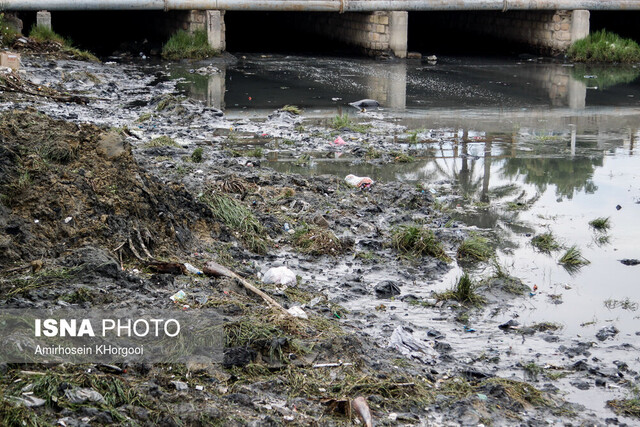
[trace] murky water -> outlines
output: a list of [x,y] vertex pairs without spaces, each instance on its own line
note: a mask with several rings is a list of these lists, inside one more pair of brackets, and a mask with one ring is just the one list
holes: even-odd
[[[406,127],[410,132],[392,136],[398,145],[409,149],[416,161],[399,164],[371,164],[329,148],[308,153],[312,159],[301,166],[286,147],[266,150],[267,165],[283,172],[369,176],[375,180],[415,182],[433,194],[453,217],[467,225],[494,231],[499,237],[498,262],[510,273],[539,290],[505,309],[483,314],[497,323],[517,317],[521,325],[544,321],[561,323],[565,337],[592,337],[602,327],[614,325],[621,331],[611,343],[635,342],[635,334],[640,331],[640,266],[626,266],[619,260],[640,258],[640,184],[638,139],[640,122],[640,71],[635,67],[592,67],[534,61],[444,59],[434,63],[415,61],[388,63],[362,59],[338,59],[248,56],[215,76],[206,77],[182,74],[188,81],[181,83],[182,89],[216,107],[223,108],[227,117],[262,117],[287,103],[305,108],[305,119],[330,118],[341,112],[357,114],[347,103],[362,98],[377,98],[383,107],[378,113],[392,124]],[[548,255],[535,251],[530,242],[533,236],[549,231],[566,247],[576,245],[590,264],[571,272],[558,263],[564,249]],[[430,284],[428,290],[414,284],[402,290],[421,296],[450,287],[462,271],[455,267],[442,282]],[[424,319],[420,311],[392,302],[398,316],[407,314],[415,324],[431,327],[434,319]],[[609,218],[612,227],[607,232],[595,232],[588,222],[599,217]],[[376,300],[352,300],[350,309],[374,310]],[[594,393],[574,392],[573,399],[588,404],[594,400]],[[452,198],[441,184],[454,181],[459,197]],[[472,272],[477,279],[490,274],[489,268]],[[509,341],[487,331],[487,340]],[[464,333],[456,342],[465,345]]]
[[[259,115],[288,104],[304,107],[306,117],[330,117],[340,112],[356,113],[347,103],[362,98],[378,99],[388,120],[414,130],[410,147],[417,161],[404,164],[371,165],[345,155],[338,157],[322,151],[311,153],[312,161],[301,167],[284,149],[267,153],[268,165],[278,170],[308,174],[367,175],[378,181],[396,180],[420,183],[437,196],[439,180],[455,180],[463,197],[452,202],[442,199],[456,218],[479,228],[499,230],[504,243],[499,251],[499,262],[531,286],[538,285],[539,291],[524,303],[520,315],[525,322],[542,320],[560,322],[568,334],[579,334],[614,322],[625,336],[640,330],[637,319],[640,288],[637,277],[640,267],[622,265],[621,258],[640,258],[640,227],[636,226],[640,211],[640,181],[637,144],[640,113],[640,70],[633,66],[601,67],[508,59],[443,58],[435,62],[420,61],[388,62],[360,59],[251,55],[209,77],[174,68],[171,75],[185,79],[179,86],[192,96],[224,109],[227,117]],[[529,242],[532,236],[549,230],[566,246],[577,245],[590,263],[571,274],[557,262],[563,251],[558,251],[549,256],[535,251]],[[606,233],[597,233],[587,224],[596,217],[609,217],[613,227]],[[528,201],[523,209],[513,209],[520,201]],[[452,279],[461,272],[455,269],[450,275]]]

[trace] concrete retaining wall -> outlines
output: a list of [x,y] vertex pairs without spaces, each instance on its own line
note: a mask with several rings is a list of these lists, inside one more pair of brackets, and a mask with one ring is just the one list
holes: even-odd
[[375,56],[387,53],[402,58],[406,57],[407,25],[407,12],[374,12],[370,13],[346,13],[342,14],[332,13],[308,13],[300,14],[300,20],[296,22],[296,26],[306,31],[312,32],[343,43],[360,48],[366,55]]
[[470,12],[448,13],[443,16],[444,20],[440,24],[448,28],[482,35],[486,35],[509,42],[521,44],[530,46],[541,53],[554,55],[566,51],[572,42],[584,37],[589,34],[589,11],[559,11],[519,11],[497,12]]

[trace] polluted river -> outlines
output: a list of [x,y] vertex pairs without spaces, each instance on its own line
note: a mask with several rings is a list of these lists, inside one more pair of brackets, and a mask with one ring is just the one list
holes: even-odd
[[[386,61],[360,58],[272,55],[251,53],[192,63],[113,58],[94,64],[43,55],[24,55],[15,79],[46,92],[84,97],[80,102],[3,88],[1,105],[4,159],[1,166],[3,205],[0,211],[3,296],[0,301],[5,308],[73,307],[111,309],[139,306],[172,309],[177,291],[184,312],[213,307],[225,316],[226,352],[223,364],[210,368],[118,363],[124,371],[100,374],[135,390],[137,398],[65,405],[63,384],[91,388],[105,395],[113,391],[100,382],[77,379],[101,368],[55,364],[46,376],[55,387],[46,389],[31,372],[45,368],[3,364],[5,396],[23,400],[25,388],[46,401],[34,415],[39,422],[73,425],[118,423],[138,425],[347,425],[360,422],[355,398],[363,396],[377,425],[636,425],[640,289],[638,285],[640,184],[637,165],[640,110],[640,71],[634,66],[587,66],[534,57],[497,58],[447,57]],[[300,329],[280,319],[234,279],[200,274],[210,260],[225,266],[258,287],[306,324]],[[267,270],[285,266],[297,276],[285,284],[263,284]],[[36,141],[45,162],[36,162],[26,141]],[[358,108],[348,104],[363,99],[377,100],[380,107]],[[190,270],[160,271],[159,262],[190,266]],[[371,178],[355,185],[345,182],[347,175]],[[18,417],[18,406],[4,405],[3,412]],[[50,156],[68,147],[69,156]],[[459,283],[470,280],[466,294]],[[236,207],[229,217],[223,207]]]

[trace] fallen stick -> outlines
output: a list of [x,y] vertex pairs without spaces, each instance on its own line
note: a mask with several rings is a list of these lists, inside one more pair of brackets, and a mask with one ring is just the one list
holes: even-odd
[[294,317],[276,301],[268,295],[229,269],[212,261],[208,261],[205,265],[203,269],[204,274],[208,276],[221,277],[221,276],[233,278],[240,282],[244,287],[246,289],[259,296],[270,306],[278,310],[285,315],[289,317]]
[[354,364],[349,362],[347,363],[337,362],[339,363],[330,363],[316,364],[312,365],[312,368],[323,368],[336,367],[347,366],[351,366]]

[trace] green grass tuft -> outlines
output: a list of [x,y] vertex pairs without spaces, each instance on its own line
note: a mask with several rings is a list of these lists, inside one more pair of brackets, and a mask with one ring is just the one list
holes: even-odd
[[640,46],[634,41],[630,39],[625,39],[613,33],[608,32],[604,29],[593,33],[583,39],[577,41],[571,45],[567,53],[571,60],[579,62],[615,62],[628,63],[640,61]]
[[55,42],[61,44],[61,52],[62,52],[78,60],[96,62],[100,62],[98,58],[90,52],[73,47],[71,41],[56,33],[52,29],[41,26],[33,25],[28,36],[33,40],[40,43],[47,42]]
[[555,237],[551,232],[547,232],[536,236],[531,239],[531,243],[538,251],[549,254],[553,251],[560,250],[561,246],[557,241]]
[[197,30],[192,34],[181,30],[171,36],[163,47],[162,52],[163,58],[171,60],[186,59],[202,59],[218,55],[217,51],[209,46],[207,34],[205,30]]
[[296,229],[292,239],[293,244],[301,251],[313,255],[337,255],[344,252],[347,248],[334,233],[330,230],[310,225],[304,223],[299,225]]
[[203,149],[202,147],[198,147],[192,152],[191,156],[191,160],[195,163],[201,163],[203,160]]
[[68,41],[62,36],[54,32],[51,28],[47,28],[42,26],[38,26],[34,24],[31,28],[29,35],[31,39],[38,42],[42,42],[51,41],[60,43],[63,45],[69,45]]
[[223,194],[212,194],[203,197],[203,201],[209,205],[215,217],[217,218],[238,235],[248,248],[258,254],[264,254],[267,252],[266,237],[266,230],[250,209],[239,201]]
[[458,259],[462,261],[487,261],[491,258],[493,251],[489,243],[489,239],[478,235],[473,235],[464,240],[458,249],[457,254]]
[[405,255],[419,256],[429,255],[448,263],[452,260],[446,254],[442,246],[442,244],[431,230],[419,226],[411,225],[403,225],[392,229],[392,244],[394,248]]
[[595,230],[600,231],[604,231],[608,230],[611,226],[609,217],[599,217],[589,222],[589,226]]
[[582,256],[580,249],[574,245],[566,250],[563,256],[560,258],[559,263],[569,270],[574,271],[585,265],[590,264],[590,262]]
[[452,288],[442,293],[436,294],[436,298],[440,300],[455,300],[461,303],[475,305],[484,302],[484,298],[476,292],[477,286],[471,279],[467,273],[464,273]]
[[162,137],[154,138],[143,145],[147,148],[158,147],[175,147],[179,148],[181,146],[180,145],[176,143],[173,139],[167,136],[160,136]]
[[294,105],[286,105],[280,109],[282,110],[282,111],[291,113],[296,115],[300,115],[302,112],[302,110],[298,107]]
[[347,114],[340,115],[336,115],[333,119],[330,125],[333,128],[339,130],[346,128],[350,129],[351,131],[360,133],[364,133],[372,126],[368,125],[364,125],[353,122]]

